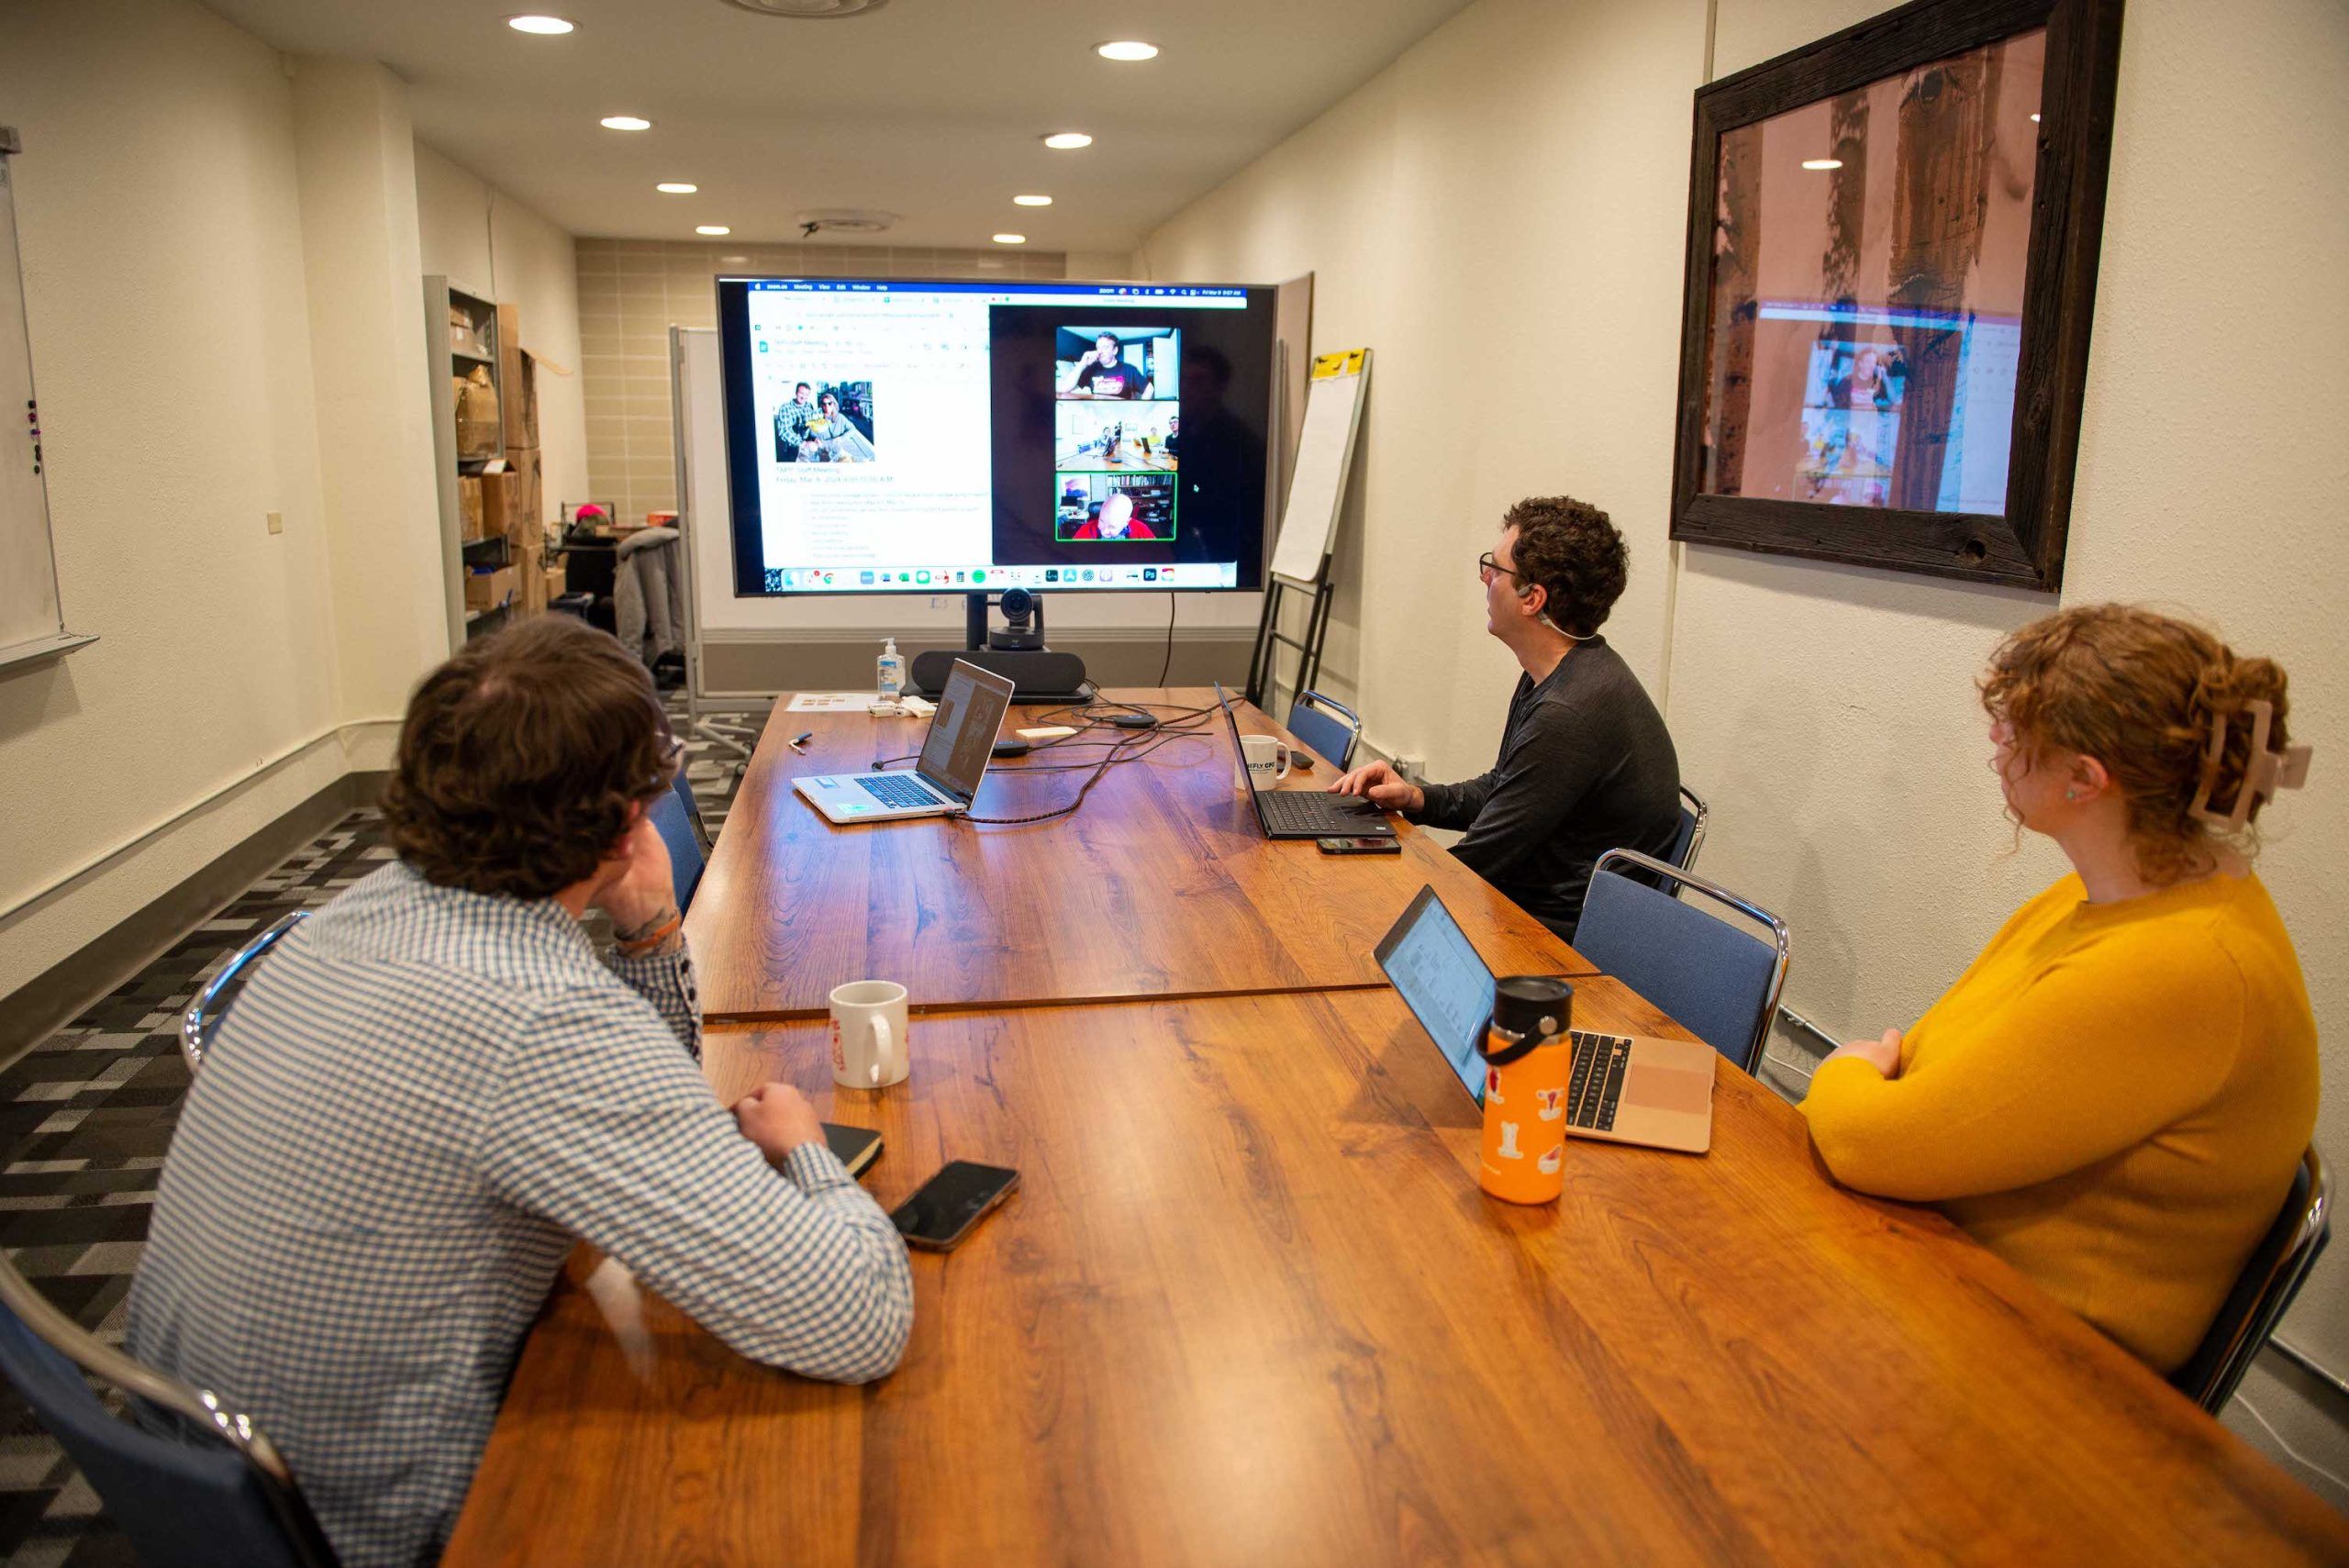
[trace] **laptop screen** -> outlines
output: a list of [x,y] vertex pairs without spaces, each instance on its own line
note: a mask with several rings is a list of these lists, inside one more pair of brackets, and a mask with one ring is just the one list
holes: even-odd
[[1495,1001],[1495,977],[1431,885],[1424,888],[1379,944],[1375,956],[1383,971],[1474,1097],[1481,1104],[1486,1074],[1479,1049]]
[[916,769],[927,780],[968,805],[979,786],[1013,693],[1013,683],[956,660],[941,694]]

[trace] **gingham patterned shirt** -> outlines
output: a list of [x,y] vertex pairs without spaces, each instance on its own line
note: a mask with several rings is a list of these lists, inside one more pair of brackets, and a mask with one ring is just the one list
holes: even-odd
[[890,1220],[819,1142],[793,1151],[780,1176],[741,1134],[698,1070],[699,1023],[686,954],[605,962],[562,907],[436,886],[397,862],[357,884],[290,934],[257,968],[217,1030],[178,1124],[128,1309],[131,1352],[242,1407],[278,1443],[346,1568],[433,1561],[462,1504],[520,1344],[575,1239],[592,1241],[747,1358],[819,1379],[866,1382],[895,1367],[911,1327],[907,1254]]

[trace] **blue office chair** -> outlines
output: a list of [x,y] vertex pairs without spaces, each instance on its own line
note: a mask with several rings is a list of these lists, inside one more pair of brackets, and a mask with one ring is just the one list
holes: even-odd
[[[338,1559],[276,1450],[246,1416],[228,1408],[216,1396],[161,1374],[98,1340],[67,1318],[0,1254],[0,1367],[81,1469],[146,1568],[334,1568]],[[83,1376],[95,1376],[209,1437],[184,1440],[152,1432],[110,1414]]]
[[2329,1240],[2329,1171],[2313,1144],[2306,1151],[2278,1216],[2252,1253],[2195,1353],[2170,1377],[2171,1384],[2215,1417],[2221,1413],[2301,1286]]
[[180,1044],[192,1076],[200,1066],[226,1008],[250,978],[249,969],[310,913],[305,908],[287,913],[241,948],[199,992],[180,1023]]
[[1348,767],[1361,732],[1361,720],[1352,710],[1316,692],[1307,690],[1294,699],[1286,726],[1294,738],[1341,773]]
[[1671,865],[1683,872],[1692,871],[1706,834],[1709,811],[1705,802],[1684,784],[1679,790],[1681,804],[1675,835],[1670,852],[1664,858]]
[[673,786],[651,802],[647,811],[667,847],[672,861],[675,902],[680,912],[687,911],[707,863],[697,808],[681,770]]
[[683,807],[705,856],[714,845],[714,839],[707,830],[701,815],[698,800],[687,781],[685,763],[681,762],[671,787]]
[[[1742,1070],[1752,1073],[1776,1012],[1789,962],[1788,929],[1777,917],[1727,890],[1644,854],[1618,848],[1600,856],[1595,867],[1573,946],[1605,975],[1622,981]],[[1764,925],[1775,940],[1766,942],[1664,890],[1675,887],[1704,895]]]

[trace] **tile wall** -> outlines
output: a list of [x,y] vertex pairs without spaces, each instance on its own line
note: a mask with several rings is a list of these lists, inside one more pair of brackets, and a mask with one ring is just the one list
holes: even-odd
[[626,518],[676,506],[667,335],[670,326],[714,327],[714,278],[721,272],[775,275],[1057,279],[1066,275],[1063,253],[825,245],[768,246],[580,239],[576,250],[590,497],[549,497],[550,501],[607,500]]

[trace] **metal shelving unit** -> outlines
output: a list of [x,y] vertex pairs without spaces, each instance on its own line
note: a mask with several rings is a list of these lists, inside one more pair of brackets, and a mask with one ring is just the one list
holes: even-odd
[[[495,302],[452,284],[445,274],[423,279],[425,310],[446,591],[446,607],[452,651],[473,635],[480,635],[505,624],[513,612],[510,605],[470,612],[464,603],[463,576],[473,566],[497,567],[511,563],[508,541],[501,536],[469,541],[463,539],[458,479],[481,473],[491,460],[503,458],[508,440],[507,425],[512,417],[500,373],[497,310]],[[484,369],[498,395],[500,427],[496,445],[490,450],[468,456],[460,446],[454,379]],[[464,311],[480,340],[481,351],[457,346],[451,339],[451,306]]]

